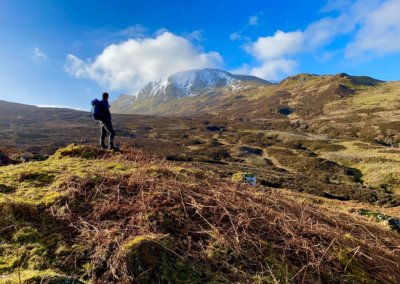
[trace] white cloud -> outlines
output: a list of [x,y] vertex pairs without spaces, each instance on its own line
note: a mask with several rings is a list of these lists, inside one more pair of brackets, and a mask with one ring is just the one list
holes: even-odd
[[33,57],[36,61],[40,61],[46,59],[47,59],[47,55],[42,51],[41,51],[39,47],[35,47],[33,51]]
[[246,63],[243,64],[243,65],[238,68],[227,71],[233,74],[249,74],[251,73],[251,69],[253,69]]
[[263,78],[274,81],[279,80],[284,76],[293,72],[297,66],[297,62],[293,60],[282,58],[270,60],[263,62],[261,66],[255,67],[250,70],[250,74],[258,77]]
[[248,74],[262,78],[272,81],[278,81],[284,76],[293,72],[297,66],[297,62],[293,60],[281,58],[279,59],[274,59],[263,62],[260,66],[252,67],[247,64],[244,64],[240,67],[233,70],[228,71],[233,74]]
[[245,49],[256,58],[260,60],[267,60],[281,57],[285,55],[288,55],[296,53],[303,48],[303,33],[299,31],[291,32],[286,33],[281,31],[277,31],[273,36],[260,37],[254,42],[246,46]]
[[221,65],[223,60],[219,53],[214,51],[208,52],[202,52],[188,40],[184,38],[165,31],[153,38],[137,39],[132,39],[116,44],[109,45],[103,51],[94,61],[89,60],[85,61],[71,54],[67,55],[65,69],[67,73],[78,78],[85,78],[97,81],[100,85],[115,90],[121,90],[136,91],[149,82],[163,78],[173,73],[189,69],[212,67],[217,67]]
[[304,31],[304,40],[307,51],[311,51],[329,44],[339,36],[351,34],[351,33],[356,31],[358,27],[363,25],[363,21],[380,5],[381,0],[360,0],[356,1],[336,0],[334,1],[329,1],[327,5],[323,9],[323,11],[331,11],[336,10],[340,12],[338,16],[334,17],[325,17],[319,20],[310,23]]
[[375,10],[363,19],[361,28],[357,33],[354,41],[349,44],[346,49],[346,56],[348,58],[361,56],[366,53],[378,54],[379,55],[400,52],[400,0],[390,0],[384,2]]
[[351,24],[347,20],[348,15],[342,15],[336,18],[324,18],[312,23],[308,26],[304,32],[304,40],[306,49],[309,51],[330,43],[337,35],[344,34],[348,32],[352,29]]
[[372,54],[384,54],[396,52],[400,52],[400,13],[400,0],[360,0],[356,1],[340,0],[332,0],[321,10],[325,12],[334,11],[338,11],[341,13],[335,18],[326,17],[318,21],[311,23],[305,31],[306,41],[309,47],[314,48],[320,47],[330,43],[339,36],[344,35],[350,35],[351,39],[345,48],[345,58],[362,57],[367,53]]
[[251,26],[257,26],[258,24],[258,15],[253,15],[255,16],[251,16],[248,21],[248,25]]
[[244,65],[236,70],[238,71],[260,77],[269,80],[278,80],[287,75],[293,72],[297,65],[296,61],[286,58],[287,56],[295,54],[303,50],[304,34],[300,31],[290,32],[286,33],[278,30],[273,36],[259,37],[255,42],[245,45],[244,49],[257,60],[258,64],[257,66],[251,67]]

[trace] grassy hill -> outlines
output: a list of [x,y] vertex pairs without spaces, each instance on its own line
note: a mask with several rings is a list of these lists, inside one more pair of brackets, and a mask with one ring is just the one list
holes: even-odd
[[[60,149],[47,160],[0,167],[0,252],[0,283],[101,283],[119,282],[148,283],[272,283],[283,282],[328,283],[398,283],[400,279],[400,240],[397,233],[390,230],[387,214],[375,213],[376,205],[329,200],[311,195],[263,186],[252,187],[201,164],[167,161],[127,147],[123,154],[101,151],[91,147],[71,145]],[[376,222],[380,218],[387,221]]]

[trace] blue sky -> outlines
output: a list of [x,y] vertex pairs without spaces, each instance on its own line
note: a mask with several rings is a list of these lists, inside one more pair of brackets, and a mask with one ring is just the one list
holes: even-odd
[[151,1],[35,0],[0,0],[0,99],[38,105],[66,106],[87,109],[90,100],[107,89],[113,98],[123,93],[133,94],[148,81],[163,78],[174,72],[196,68],[213,67],[244,74],[250,74],[271,80],[279,80],[293,74],[302,73],[332,74],[345,72],[355,75],[367,75],[386,80],[400,80],[400,0],[315,0],[293,1],[286,0],[218,1]]

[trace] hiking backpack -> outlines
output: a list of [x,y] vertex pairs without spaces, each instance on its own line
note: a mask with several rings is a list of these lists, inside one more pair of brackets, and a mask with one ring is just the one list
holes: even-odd
[[100,107],[100,102],[97,98],[91,101],[92,109],[91,113],[92,117],[96,120],[101,120],[102,116],[101,110]]

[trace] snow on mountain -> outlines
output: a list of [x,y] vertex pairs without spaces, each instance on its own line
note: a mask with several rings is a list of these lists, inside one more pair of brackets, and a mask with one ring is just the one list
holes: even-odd
[[228,91],[229,89],[233,91],[241,87],[241,82],[255,82],[267,84],[270,82],[268,82],[256,77],[252,76],[234,75],[225,71],[214,69],[203,69],[199,70],[190,70],[177,73],[170,76],[165,80],[162,80],[158,82],[152,82],[146,85],[138,94],[138,98],[144,98],[164,96],[166,98],[180,98],[189,96],[190,97],[198,95],[202,93],[211,91],[217,88],[224,88]]
[[[246,91],[261,86],[271,84],[271,83],[262,79],[253,76],[241,75],[235,75],[225,71],[214,69],[202,69],[200,70],[190,70],[176,73],[163,80],[148,83],[136,96],[122,95],[116,100],[112,102],[113,111],[120,113],[134,113],[149,114],[160,113],[162,108],[164,113],[168,113],[168,111],[175,112],[184,105],[191,104],[190,101],[194,102],[199,99],[206,104],[208,100],[227,94],[231,94],[242,91]],[[198,106],[194,105],[187,108],[197,109]],[[201,99],[202,95],[206,97]],[[187,98],[190,100],[183,100]]]

